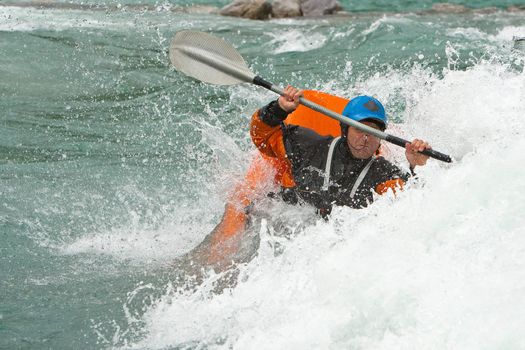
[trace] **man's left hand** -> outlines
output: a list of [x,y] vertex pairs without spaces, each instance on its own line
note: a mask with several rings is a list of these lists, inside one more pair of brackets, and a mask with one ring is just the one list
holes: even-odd
[[414,139],[411,143],[407,143],[405,146],[406,150],[405,154],[411,168],[413,168],[416,166],[420,166],[425,165],[429,157],[428,156],[418,152],[420,152],[426,149],[431,149],[430,145],[426,142],[418,139]]

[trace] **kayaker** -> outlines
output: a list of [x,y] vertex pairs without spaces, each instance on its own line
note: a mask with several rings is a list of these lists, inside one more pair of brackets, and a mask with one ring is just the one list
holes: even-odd
[[[253,142],[261,152],[267,156],[279,158],[288,165],[282,180],[282,198],[289,203],[307,203],[315,206],[323,217],[329,215],[333,205],[362,208],[373,202],[374,197],[373,193],[383,194],[390,189],[395,190],[402,187],[409,177],[414,174],[415,167],[425,165],[429,157],[418,152],[432,148],[424,140],[416,139],[406,145],[406,155],[411,173],[407,173],[378,154],[381,139],[341,123],[341,137],[322,136],[310,129],[293,125],[286,125],[282,122],[298,107],[303,91],[291,86],[287,86],[284,95],[255,112],[250,125],[250,132]],[[349,101],[341,115],[380,130],[385,130],[387,126],[387,119],[384,108],[380,101],[370,96],[358,96]]]

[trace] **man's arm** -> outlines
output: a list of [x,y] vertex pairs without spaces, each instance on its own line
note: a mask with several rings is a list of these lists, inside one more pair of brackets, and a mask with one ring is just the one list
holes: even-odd
[[277,101],[273,101],[256,112],[255,112],[252,117],[250,125],[250,135],[253,142],[259,150],[262,153],[267,156],[282,159],[286,159],[286,151],[284,146],[283,135],[281,124],[289,113],[279,108]]
[[411,143],[407,143],[405,147],[406,149],[405,154],[409,164],[410,174],[401,172],[396,166],[397,171],[393,171],[392,174],[393,178],[383,182],[376,186],[375,192],[379,194],[385,194],[390,188],[395,193],[397,189],[403,189],[404,184],[407,182],[409,177],[416,176],[415,169],[416,166],[421,166],[425,165],[429,157],[428,156],[418,152],[420,152],[426,149],[431,149],[430,145],[425,141],[418,139],[414,139]]
[[375,192],[381,195],[385,193],[389,190],[392,190],[394,193],[398,190],[402,190],[408,179],[414,175],[404,171],[394,164],[390,162],[382,157],[380,157],[376,160],[381,170],[378,172],[383,175],[380,176],[381,182],[374,187]]
[[281,125],[288,115],[296,109],[299,104],[299,98],[303,95],[303,91],[287,85],[284,91],[284,95],[277,100],[270,103],[253,114],[250,126],[250,134],[253,142],[262,153],[270,157],[275,157],[281,159],[287,159],[286,150],[284,145],[283,136]]
[[398,178],[394,179],[388,180],[376,186],[375,191],[377,193],[381,195],[385,193],[389,190],[392,190],[395,194],[398,189],[402,190],[405,183],[405,180],[404,180],[400,178]]

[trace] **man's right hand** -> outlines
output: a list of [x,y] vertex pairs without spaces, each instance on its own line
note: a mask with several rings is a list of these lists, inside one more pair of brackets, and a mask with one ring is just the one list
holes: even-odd
[[299,98],[303,96],[303,90],[299,90],[289,85],[284,89],[284,95],[278,98],[278,103],[280,107],[284,110],[289,113],[293,111],[298,107],[299,103]]

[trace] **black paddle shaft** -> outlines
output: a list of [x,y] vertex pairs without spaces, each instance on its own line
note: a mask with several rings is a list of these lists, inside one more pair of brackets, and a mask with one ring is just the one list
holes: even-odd
[[[353,126],[365,132],[367,132],[379,138],[396,145],[405,148],[406,144],[410,142],[401,138],[380,131],[358,122],[345,117],[322,106],[316,104],[301,97],[300,103],[310,108],[348,125]],[[253,77],[253,84],[258,85],[282,95],[284,91],[280,88],[258,76]],[[421,153],[433,158],[444,162],[451,163],[453,159],[449,156],[440,152],[431,149],[427,149],[419,153]]]
[[[437,151],[430,149],[426,149],[420,152],[420,153],[441,161],[449,163],[453,162],[452,161],[451,157],[438,151]],[[385,140],[401,147],[405,147],[407,143],[411,143],[410,142],[401,138],[391,135],[387,134]]]

